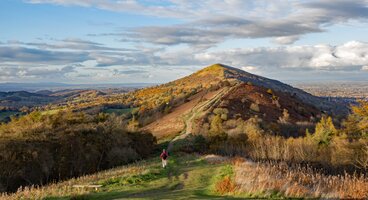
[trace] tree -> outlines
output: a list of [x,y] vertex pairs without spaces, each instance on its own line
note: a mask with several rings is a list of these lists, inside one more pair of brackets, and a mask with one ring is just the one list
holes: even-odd
[[346,135],[350,138],[355,138],[355,139],[363,137],[363,138],[367,138],[368,136],[368,101],[360,101],[358,106],[353,106],[352,108],[352,112],[348,117],[344,123],[343,123],[345,128],[344,131]]
[[210,126],[210,134],[213,135],[220,135],[224,132],[222,128],[222,122],[221,115],[218,114],[214,116],[211,121]]
[[317,123],[314,135],[313,134],[313,139],[318,142],[318,144],[324,145],[328,145],[330,142],[333,136],[337,135],[337,131],[332,121],[332,118],[330,117],[322,117],[322,118],[319,123]]

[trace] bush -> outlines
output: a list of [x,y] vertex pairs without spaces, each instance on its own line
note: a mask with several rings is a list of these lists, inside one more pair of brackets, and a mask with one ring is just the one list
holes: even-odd
[[220,173],[217,178],[219,179],[215,184],[215,191],[220,194],[222,195],[235,192],[236,188],[236,185],[232,178],[234,175],[233,169],[231,165],[227,165],[223,167],[222,166]]
[[213,136],[220,135],[224,133],[222,126],[222,121],[223,121],[220,115],[218,114],[214,116],[211,121],[210,126],[210,132],[209,132],[211,136]]
[[255,112],[260,112],[260,109],[258,104],[254,103],[253,102],[250,106],[250,109]]
[[273,93],[272,89],[268,89],[267,92],[268,94],[273,95]]
[[229,193],[230,193],[234,192],[236,188],[236,184],[234,182],[230,177],[226,176],[221,181],[217,182],[215,187],[216,191],[217,192],[222,195]]

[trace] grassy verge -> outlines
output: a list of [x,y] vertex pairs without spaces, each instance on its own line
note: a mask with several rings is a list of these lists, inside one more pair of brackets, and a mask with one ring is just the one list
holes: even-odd
[[[213,190],[216,179],[214,177],[224,169],[225,163],[210,164],[200,156],[191,154],[178,154],[169,156],[169,163],[167,169],[162,169],[160,158],[153,158],[130,165],[101,172],[91,175],[54,184],[40,188],[27,189],[23,192],[19,192],[6,198],[13,199],[47,199],[51,200],[56,199],[218,199],[231,198],[222,196]],[[96,191],[93,189],[79,189],[71,187],[74,185],[92,185],[98,184],[103,186]]]

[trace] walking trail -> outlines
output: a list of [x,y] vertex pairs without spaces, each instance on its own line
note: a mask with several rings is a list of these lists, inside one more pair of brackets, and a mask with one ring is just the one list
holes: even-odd
[[185,127],[181,134],[170,141],[167,148],[168,152],[171,152],[173,148],[174,143],[179,140],[184,139],[190,134],[192,133],[193,125],[194,120],[204,115],[211,108],[217,105],[225,94],[229,92],[230,88],[226,87],[225,87],[221,89],[220,89],[216,95],[212,98],[209,100],[204,101],[200,101],[193,107],[189,113],[183,116],[183,120],[185,123]]

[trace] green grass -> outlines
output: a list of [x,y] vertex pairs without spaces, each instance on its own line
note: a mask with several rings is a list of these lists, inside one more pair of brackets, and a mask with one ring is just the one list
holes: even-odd
[[103,200],[112,199],[237,199],[234,197],[227,197],[218,195],[213,189],[213,186],[218,179],[219,178],[213,178],[220,174],[229,174],[229,169],[232,170],[227,164],[210,164],[205,161],[201,157],[189,154],[181,154],[179,155],[170,156],[168,167],[164,170],[161,166],[161,161],[157,158],[149,160],[146,164],[148,168],[137,173],[128,174],[118,177],[113,177],[95,182],[89,184],[99,184],[103,185],[99,191],[77,196],[73,195],[62,197],[50,197],[46,199],[99,199]]
[[[168,167],[164,170],[161,166],[161,160],[157,157],[144,160],[131,164],[89,175],[75,179],[71,179],[66,181],[49,185],[37,190],[37,188],[14,194],[11,199],[41,199],[54,200],[59,199],[70,200],[68,199],[77,200],[87,199],[98,200],[123,199],[173,199],[177,200],[184,199],[234,199],[257,198],[267,197],[279,199],[284,198],[277,193],[271,195],[262,193],[252,194],[235,192],[223,195],[216,192],[215,187],[218,182],[227,176],[234,177],[233,165],[225,162],[214,164],[208,163],[202,156],[181,153],[174,155],[170,154]],[[71,187],[74,185],[94,185],[96,184],[103,186],[96,191],[93,189],[80,189]]]
[[125,114],[130,113],[138,109],[139,108],[127,108],[119,109],[111,108],[107,108],[109,109],[105,109],[104,112],[109,114],[113,114],[113,113],[117,115],[121,115]]

